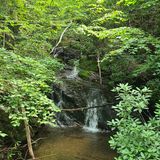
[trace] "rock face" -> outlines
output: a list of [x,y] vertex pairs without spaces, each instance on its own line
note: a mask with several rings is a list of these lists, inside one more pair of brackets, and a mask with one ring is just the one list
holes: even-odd
[[99,85],[99,77],[97,67],[96,57],[90,58],[81,55],[76,52],[69,49],[70,50],[63,50],[57,55],[65,65],[64,70],[59,74],[60,78],[59,79],[64,81],[59,85],[53,86],[54,93],[52,94],[52,98],[55,102],[59,108],[63,109],[80,108],[90,107],[92,109],[87,109],[69,112],[63,111],[58,115],[58,124],[63,125],[75,125],[75,123],[84,126],[88,126],[90,125],[98,128],[107,129],[107,120],[111,120],[115,115],[111,108],[113,101],[113,95],[110,91],[107,86],[103,85]]
[[91,107],[96,108],[96,112],[90,112],[98,115],[92,115],[90,116],[90,120],[86,121],[86,118],[88,109],[70,112],[64,112],[60,113],[59,118],[59,123],[66,125],[73,125],[77,123],[81,125],[89,125],[90,121],[92,121],[92,116],[97,116],[97,127],[103,129],[107,129],[107,120],[109,120],[114,117],[114,113],[111,107],[112,98],[111,94],[104,86],[100,86],[95,83],[89,82],[90,81],[85,81],[77,77],[73,79],[64,79],[63,83],[61,85],[57,86],[53,86],[54,94],[53,92],[52,98],[60,108],[66,109],[71,108],[80,108]]

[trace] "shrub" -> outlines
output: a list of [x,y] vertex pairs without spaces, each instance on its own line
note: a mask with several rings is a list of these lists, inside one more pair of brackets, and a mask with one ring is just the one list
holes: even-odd
[[[127,84],[120,84],[120,85],[113,90],[113,91],[118,93],[117,100],[121,100],[120,101],[116,106],[112,106],[117,113],[117,118],[109,122],[108,124],[111,125],[113,130],[116,130],[116,132],[111,138],[109,142],[111,147],[114,149],[116,149],[119,155],[118,158],[114,158],[117,160],[159,160],[160,158],[160,139],[159,141],[160,133],[160,106],[158,103],[156,106],[155,116],[154,118],[150,118],[147,122],[142,118],[142,110],[147,109],[148,101],[149,103],[149,98],[151,95],[151,91],[147,88],[146,87],[142,89],[136,88],[137,89],[132,89],[132,87]],[[135,116],[137,114],[140,116]]]

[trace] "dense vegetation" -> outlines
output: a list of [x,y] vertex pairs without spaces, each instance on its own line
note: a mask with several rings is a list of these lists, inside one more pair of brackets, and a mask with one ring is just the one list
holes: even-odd
[[[106,0],[37,0],[9,0],[5,1],[0,1],[0,97],[0,159],[14,159],[14,156],[24,157],[21,155],[22,145],[25,140],[25,132],[23,128],[27,129],[26,124],[37,128],[39,125],[49,123],[54,124],[55,118],[55,112],[59,111],[52,100],[50,100],[51,87],[53,83],[58,83],[56,75],[65,65],[76,65],[80,71],[79,76],[83,79],[104,85],[111,89],[115,87],[120,83],[128,83],[135,87],[140,87],[134,90],[128,85],[121,85],[115,89],[119,94],[118,101],[123,100],[114,107],[117,112],[118,119],[109,123],[116,127],[118,131],[110,142],[112,147],[121,155],[116,159],[123,160],[133,159],[156,160],[160,159],[160,151],[159,132],[160,121],[159,116],[160,108],[158,104],[160,99],[160,42],[159,38],[160,30],[160,4],[159,0]],[[139,114],[141,118],[135,116],[133,111]],[[143,115],[149,112],[149,117]],[[150,90],[146,89],[146,85]],[[149,91],[152,90],[152,95]],[[148,106],[147,112],[145,110]]]
[[[110,144],[112,148],[116,149],[119,154],[118,158],[115,159],[120,160],[127,160],[127,159],[131,160],[135,159],[144,160],[148,159],[149,160],[158,160],[160,157],[160,147],[159,140],[158,140],[160,136],[159,128],[160,124],[160,105],[158,104],[156,105],[155,116],[154,118],[150,118],[147,122],[143,118],[142,111],[148,109],[147,104],[148,106],[150,95],[151,97],[151,91],[145,87],[145,88],[141,89],[137,88],[136,89],[132,89],[132,87],[127,84],[121,84],[112,91],[114,91],[118,93],[117,100],[120,100],[119,104],[113,107],[117,112],[117,118],[108,123],[111,125],[113,129],[117,129],[118,130],[116,134],[111,137]],[[135,116],[136,113],[139,116]]]

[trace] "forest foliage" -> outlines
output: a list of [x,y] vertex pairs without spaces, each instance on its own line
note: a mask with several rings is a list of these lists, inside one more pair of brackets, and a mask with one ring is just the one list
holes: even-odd
[[[147,98],[147,104],[153,115],[159,116],[159,110],[158,103],[160,99],[160,42],[159,38],[160,30],[160,4],[159,0],[106,0],[33,0],[8,0],[6,1],[0,1],[0,91],[0,116],[2,117],[0,121],[0,130],[1,142],[0,147],[5,148],[10,143],[12,143],[10,150],[23,140],[17,137],[24,137],[24,132],[22,136],[18,136],[19,129],[23,128],[22,122],[25,118],[32,126],[44,123],[48,123],[55,120],[54,115],[58,110],[54,103],[50,100],[49,95],[51,92],[51,84],[57,82],[56,73],[63,68],[64,65],[75,65],[75,61],[80,71],[79,76],[86,80],[90,80],[92,75],[99,74],[97,68],[97,57],[102,76],[103,85],[113,89],[118,84],[127,82],[136,87],[142,88],[146,86],[153,90],[149,102]],[[58,41],[59,37],[66,27],[66,26],[72,22],[71,26],[64,35],[62,40],[57,49],[62,48],[65,53],[73,53],[76,55],[68,61],[70,62],[65,62],[64,58],[58,55],[59,60],[53,57],[51,51]],[[157,134],[154,129],[150,124],[152,120],[145,124],[141,124],[138,119],[123,119],[130,129],[129,125],[134,125],[139,128],[149,130],[146,134],[152,137],[156,138]],[[127,154],[132,155],[129,151],[124,150],[119,146],[122,142],[120,138],[124,138],[124,136],[129,136],[127,132],[120,130],[119,135],[115,136],[116,143],[111,142],[113,147],[117,149],[121,154],[120,159],[128,159],[123,157]],[[8,155],[8,159],[12,159],[14,155],[7,150],[1,157]],[[134,137],[131,143],[134,143],[139,137]],[[131,105],[126,107],[131,110],[135,106]],[[137,93],[142,90],[133,90]],[[25,116],[22,111],[25,107]],[[145,147],[151,145],[150,141]],[[145,153],[142,157],[147,159]],[[141,108],[138,112],[143,113]],[[142,105],[140,100],[138,106]],[[121,129],[125,127],[120,124]],[[153,156],[159,156],[159,153]],[[149,150],[145,152],[153,152]],[[145,103],[144,108],[147,108]],[[142,151],[137,149],[140,153]],[[141,131],[140,129],[136,134]],[[122,108],[122,111],[126,110]],[[135,153],[133,152],[133,158]]]
[[139,88],[134,89],[130,86],[127,84],[120,84],[120,85],[116,87],[113,91],[118,93],[117,100],[120,101],[117,105],[113,106],[113,108],[116,112],[117,114],[117,118],[107,123],[111,125],[113,130],[117,130],[117,131],[111,138],[109,142],[112,148],[117,150],[119,157],[114,159],[119,160],[131,160],[135,159],[144,160],[158,160],[160,157],[160,147],[159,140],[158,140],[160,136],[159,128],[160,124],[160,111],[159,113],[160,105],[156,104],[155,116],[153,119],[151,116],[147,122],[143,117],[143,111],[148,109],[149,100],[151,96],[151,91],[147,88],[145,87],[141,89]]

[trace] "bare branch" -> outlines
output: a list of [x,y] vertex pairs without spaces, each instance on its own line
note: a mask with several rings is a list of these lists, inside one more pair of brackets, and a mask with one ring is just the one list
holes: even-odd
[[51,54],[55,55],[53,56],[56,57],[55,50],[56,52],[56,49],[59,45],[60,44],[65,33],[72,24],[72,20],[63,31],[61,34],[61,35],[58,42],[57,43],[52,49],[50,53]]
[[110,105],[114,103],[108,103],[106,104],[105,104],[101,106],[88,107],[74,108],[65,109],[61,109],[61,111],[66,111],[70,112],[77,111],[81,111],[94,108],[102,108],[106,107],[107,104],[111,104]]

